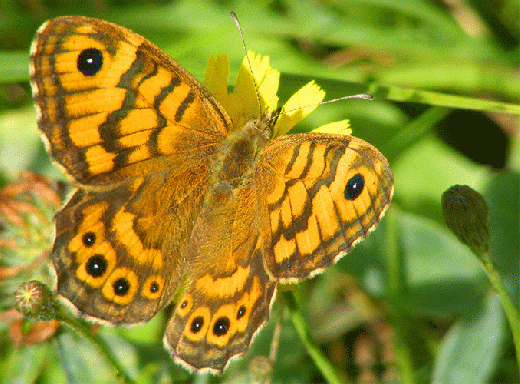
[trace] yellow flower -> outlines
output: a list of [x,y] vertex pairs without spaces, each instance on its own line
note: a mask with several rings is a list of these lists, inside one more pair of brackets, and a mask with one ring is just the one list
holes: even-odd
[[[263,57],[248,50],[248,54],[251,68],[246,57],[242,62],[233,91],[229,93],[227,88],[229,75],[229,63],[227,55],[223,54],[216,57],[211,56],[208,60],[205,76],[205,85],[229,114],[235,128],[243,127],[249,120],[259,118],[264,111],[276,112],[278,101],[277,92],[279,84],[280,72],[270,67],[268,55]],[[273,138],[286,134],[300,121],[317,107],[324,97],[326,93],[317,85],[312,80],[293,95],[280,110],[280,114],[273,128]],[[314,130],[316,132],[321,132],[350,134],[348,120],[343,120],[325,125]],[[258,97],[255,89],[255,84],[258,90]]]

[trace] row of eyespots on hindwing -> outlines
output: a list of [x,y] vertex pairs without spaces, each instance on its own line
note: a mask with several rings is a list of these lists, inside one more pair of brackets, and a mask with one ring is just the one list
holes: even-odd
[[144,281],[140,281],[140,277],[131,269],[124,267],[116,267],[117,254],[112,245],[105,237],[106,231],[105,224],[101,218],[108,208],[108,203],[104,202],[88,206],[82,209],[81,223],[77,229],[77,233],[68,244],[68,251],[73,255],[77,266],[76,277],[92,288],[101,289],[105,298],[117,304],[128,304],[139,290],[142,297],[152,300],[159,299],[164,288],[164,280],[162,276],[155,274],[147,277]]
[[[106,249],[106,247],[100,247],[86,259],[78,269],[85,272],[86,278],[83,279],[88,285],[91,280],[99,279],[103,281],[102,288],[103,295],[107,300],[112,301],[117,304],[128,304],[137,292],[141,284],[140,292],[141,296],[151,300],[155,300],[160,298],[164,285],[164,280],[162,276],[158,275],[153,275],[148,277],[140,284],[140,278],[130,269],[121,267],[113,269],[109,267],[110,263],[109,258],[113,257],[113,253],[109,252],[103,252],[102,249]],[[85,249],[94,248],[96,240],[95,232],[89,231],[82,234],[82,241]]]
[[260,284],[260,280],[258,276],[254,276],[250,289],[234,302],[225,304],[221,306],[212,314],[210,308],[203,306],[193,308],[193,297],[189,294],[184,294],[181,298],[176,308],[176,314],[182,318],[187,318],[184,328],[183,333],[186,338],[194,342],[200,342],[205,338],[207,343],[213,345],[222,346],[226,345],[231,337],[238,333],[244,333],[250,323],[252,312],[256,302],[264,293]]

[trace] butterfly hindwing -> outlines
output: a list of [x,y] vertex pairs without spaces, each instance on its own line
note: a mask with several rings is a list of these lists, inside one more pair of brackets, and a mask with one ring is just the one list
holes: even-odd
[[56,218],[56,239],[51,253],[58,279],[58,292],[81,312],[91,317],[115,323],[134,323],[149,320],[157,311],[170,302],[181,280],[182,272],[185,268],[185,261],[181,256],[201,206],[207,183],[178,184],[179,177],[189,181],[190,174],[182,173],[180,166],[174,172],[144,176],[105,190],[92,192],[78,189]]
[[186,283],[179,297],[165,334],[165,344],[177,360],[192,368],[205,368],[221,373],[232,357],[243,353],[247,350],[254,334],[267,321],[276,283],[270,280],[264,268],[264,253],[254,197],[257,192],[253,179],[249,179],[246,185],[234,189],[225,181],[213,186],[193,230],[186,254],[189,264],[186,270]]

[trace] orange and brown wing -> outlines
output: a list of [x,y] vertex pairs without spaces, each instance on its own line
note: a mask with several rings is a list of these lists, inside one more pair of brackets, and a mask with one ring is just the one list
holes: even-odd
[[223,182],[213,186],[206,199],[205,204],[195,224],[185,257],[189,260],[182,292],[176,301],[176,306],[165,333],[164,343],[177,360],[192,369],[222,372],[231,358],[246,352],[254,335],[268,319],[276,283],[270,280],[265,268],[261,234],[257,217],[255,197],[257,193],[253,179],[248,179],[247,185],[233,190],[228,182]]
[[38,124],[47,140],[50,153],[76,181],[84,185],[104,185],[139,176],[144,172],[160,171],[184,161],[200,163],[230,129],[232,125],[227,114],[214,98],[184,69],[146,39],[126,29],[104,21],[83,17],[61,17],[49,21],[40,28],[31,50],[31,78],[34,99],[38,112]]
[[169,302],[176,289],[185,266],[180,254],[187,243],[209,183],[209,163],[220,141],[230,129],[230,121],[226,113],[198,82],[180,66],[145,39],[121,27],[99,20],[82,17],[61,17],[47,22],[39,30],[31,51],[31,78],[39,126],[47,140],[49,153],[79,184],[78,190],[56,217],[56,236],[52,256],[58,278],[58,292],[82,312],[95,318],[117,323],[132,323],[148,320],[156,311]]
[[[170,302],[180,283],[182,275],[186,268],[185,261],[181,256],[199,212],[208,184],[208,179],[202,179],[186,166],[181,165],[171,172],[143,176],[98,192],[79,188],[56,217],[56,237],[52,251],[52,260],[56,270],[58,293],[72,303],[78,311],[96,319],[102,319],[110,322],[131,324],[148,320],[159,310]],[[179,184],[179,179],[186,181]]]
[[257,172],[257,182],[263,192],[257,196],[259,206],[267,269],[271,277],[280,281],[293,282],[311,276],[332,264],[357,242],[366,237],[379,221],[389,204],[393,193],[393,177],[387,161],[377,149],[360,139],[348,135],[309,134],[283,136],[272,141],[264,148]]

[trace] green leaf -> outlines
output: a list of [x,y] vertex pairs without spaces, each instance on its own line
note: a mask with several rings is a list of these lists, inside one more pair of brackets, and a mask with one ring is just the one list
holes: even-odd
[[3,64],[0,67],[0,83],[3,82],[7,83],[8,82],[27,81],[29,77],[28,62],[28,53],[24,52],[4,51],[0,51],[0,62]]
[[408,308],[416,314],[427,315],[457,314],[465,310],[469,306],[478,305],[482,298],[484,276],[478,260],[468,248],[460,243],[446,228],[440,226],[433,221],[413,214],[402,213],[399,222],[399,229],[401,233],[403,258],[405,263],[404,272],[406,278],[405,282],[407,289],[404,299]]
[[436,136],[430,133],[424,136],[422,140],[402,153],[391,165],[394,173],[395,185],[395,200],[399,202],[402,209],[436,218],[439,222],[443,222],[440,201],[441,194],[451,186],[456,184],[469,185],[476,190],[481,190],[489,176],[489,172],[445,144]]
[[[107,366],[105,361],[99,352],[92,343],[71,332],[63,332],[57,338],[59,354],[62,365],[66,372],[70,382],[78,383],[85,382],[96,384],[96,383],[117,382],[118,378],[115,374],[114,370]],[[115,335],[106,334],[103,338],[117,360],[121,362],[129,371],[130,376],[135,377],[137,374],[138,360],[135,349],[135,346],[124,339]]]
[[433,383],[448,383],[452,384],[463,383],[470,383],[474,384],[483,383],[488,383],[498,361],[501,357],[505,338],[504,316],[500,301],[496,295],[490,295],[483,308],[475,307],[453,325],[443,341],[435,361],[433,377]]
[[0,382],[7,384],[18,384],[33,383],[39,375],[41,369],[42,369],[45,356],[49,349],[49,345],[39,345],[27,347],[20,349],[15,349],[12,345],[8,348],[9,352],[0,362]]
[[520,206],[520,173],[511,171],[496,174],[491,177],[484,188],[484,195],[490,207],[491,246],[490,255],[494,262],[510,295],[512,295],[512,300],[519,309],[520,305],[520,265],[519,261],[520,249],[520,222],[519,218]]

